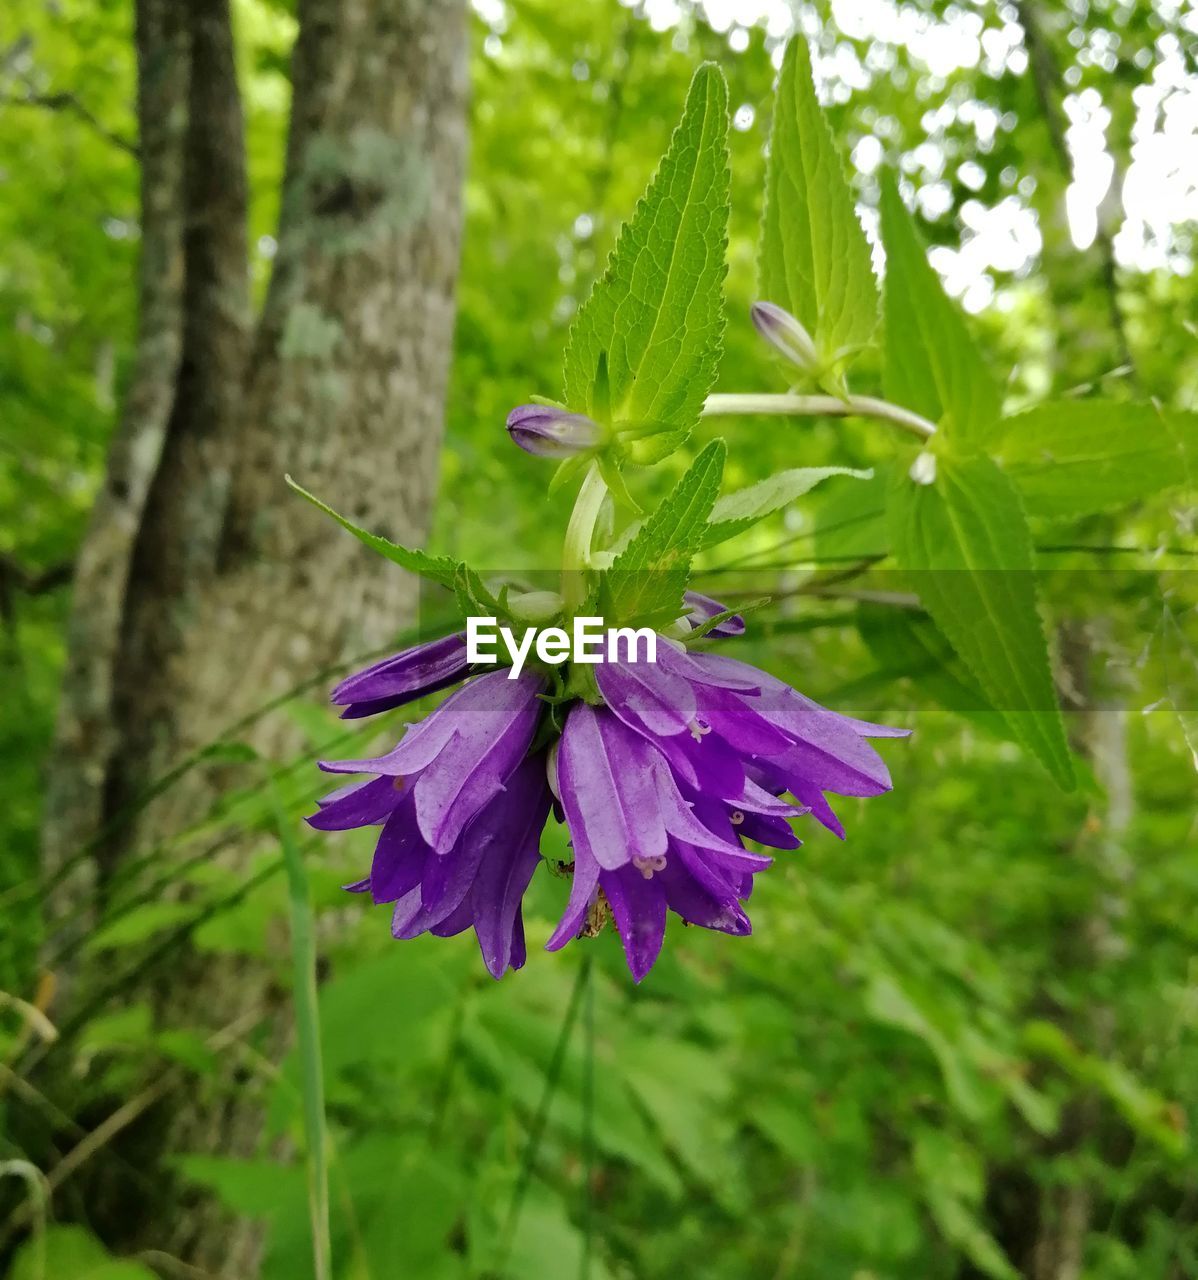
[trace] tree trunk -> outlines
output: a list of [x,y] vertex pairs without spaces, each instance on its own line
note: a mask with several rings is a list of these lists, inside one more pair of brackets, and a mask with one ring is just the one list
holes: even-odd
[[48,878],[59,883],[47,900],[48,928],[66,950],[86,931],[95,887],[95,862],[85,854],[102,825],[106,768],[117,746],[111,712],[125,599],[134,544],[175,399],[182,340],[183,286],[183,140],[188,123],[187,98],[190,65],[187,26],[179,7],[166,0],[138,0],[136,24],[140,137],[142,230],[139,277],[139,324],[135,364],[120,420],[110,448],[106,473],[76,565],[53,765],[48,771],[42,861]]
[[[57,901],[57,919],[86,927],[86,907],[136,851],[161,842],[206,812],[228,776],[215,767],[194,769],[147,805],[139,804],[148,784],[245,714],[323,667],[383,643],[413,617],[415,587],[396,570],[382,570],[283,485],[288,471],[356,521],[399,541],[420,543],[427,530],[434,490],[451,341],[465,143],[465,4],[461,0],[301,0],[292,69],[294,93],[274,274],[255,334],[248,321],[244,152],[228,0],[138,0],[139,92],[143,162],[142,325],[136,372],[76,580],[71,645],[45,834],[47,868],[61,879],[73,856],[79,869]],[[228,965],[176,954],[154,978],[154,1005],[164,1023],[223,1026],[269,1001],[269,977],[246,961]],[[218,1275],[246,1278],[257,1268],[254,1233],[230,1229],[207,1204],[185,1213],[151,1205],[137,1223],[98,1215],[116,1247],[163,1247]],[[257,1141],[256,1115],[244,1105],[205,1106],[179,1098],[136,1135],[139,1168],[166,1151],[247,1152]],[[299,747],[290,719],[265,716],[241,736],[268,757]],[[238,867],[247,851],[235,841],[223,856]]]

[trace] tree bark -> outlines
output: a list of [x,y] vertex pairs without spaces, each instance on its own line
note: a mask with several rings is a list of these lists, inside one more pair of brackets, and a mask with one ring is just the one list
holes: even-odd
[[53,763],[48,772],[43,835],[43,868],[57,889],[46,900],[48,928],[54,943],[67,950],[86,932],[93,903],[97,864],[85,853],[102,825],[107,766],[117,745],[111,713],[123,614],[133,549],[173,405],[182,345],[183,309],[183,138],[188,125],[187,99],[190,65],[187,24],[180,8],[169,0],[138,0],[135,33],[138,75],[137,111],[140,123],[142,233],[139,275],[139,322],[135,366],[108,458],[107,469],[76,564]]
[[[1073,853],[1093,878],[1098,890],[1091,908],[1078,922],[1077,937],[1071,937],[1061,964],[1095,975],[1124,960],[1129,947],[1123,931],[1127,888],[1133,871],[1124,845],[1134,816],[1134,791],[1128,744],[1127,707],[1119,700],[1125,690],[1095,691],[1095,673],[1109,640],[1101,620],[1087,624],[1061,628],[1061,652],[1067,677],[1080,706],[1076,748],[1090,763],[1106,798],[1101,814],[1094,814],[1079,836]],[[1091,1183],[1078,1179],[1042,1190],[1038,1230],[1026,1273],[1034,1280],[1080,1280],[1084,1270],[1086,1244],[1094,1217],[1094,1195]],[[1075,1098],[1065,1111],[1053,1154],[1063,1157],[1099,1142],[1103,1128],[1102,1100],[1091,1090]],[[1078,1025],[1067,1028],[1092,1053],[1105,1057],[1115,1048],[1111,1008],[1095,1002]]]
[[[89,840],[94,852],[58,913],[86,925],[81,909],[137,851],[161,844],[205,813],[228,780],[228,766],[190,769],[181,781],[143,805],[148,785],[234,721],[323,667],[385,642],[413,617],[416,586],[395,570],[379,570],[282,483],[287,471],[363,525],[408,544],[423,541],[431,514],[452,334],[465,146],[466,44],[465,0],[300,0],[292,67],[293,99],[275,267],[261,317],[251,336],[248,315],[244,149],[227,0],[139,0],[140,113],[145,161],[142,322],[138,367],[76,581],[70,665],[47,809],[46,866],[54,874]],[[117,1249],[163,1248],[215,1274],[245,1280],[257,1270],[257,1234],[229,1223],[208,1203],[180,1207],[128,1219],[128,1204],[94,1216]],[[255,964],[176,954],[153,979],[153,1004],[164,1025],[223,1025],[272,1000],[271,977]],[[167,1151],[249,1152],[258,1141],[256,1110],[227,1096],[218,1104],[186,1100],[129,1136],[126,1156],[142,1170]],[[301,746],[290,718],[262,717],[241,737],[275,759]],[[234,838],[223,856],[236,869],[249,851]],[[179,11],[187,14],[186,31],[162,33]]]

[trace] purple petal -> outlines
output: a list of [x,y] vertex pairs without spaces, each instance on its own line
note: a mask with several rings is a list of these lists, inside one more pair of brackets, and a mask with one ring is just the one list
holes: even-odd
[[545,945],[545,950],[556,951],[578,936],[585,923],[587,914],[598,887],[600,870],[597,862],[591,857],[579,857],[576,850],[575,865],[569,898],[566,910],[553,933]]
[[528,404],[513,409],[508,416],[506,425],[514,443],[531,454],[552,458],[570,457],[594,447],[600,442],[601,432],[599,426],[589,417],[552,406]]
[[427,863],[435,856],[421,837],[415,823],[412,798],[409,792],[404,797],[384,826],[377,842],[371,868],[370,882],[373,899],[377,904],[397,901],[419,886]]
[[650,768],[657,791],[658,801],[666,829],[673,837],[704,849],[718,851],[741,852],[739,843],[731,833],[731,827],[727,837],[717,834],[697,818],[690,805],[681,793],[665,760],[655,753],[656,758],[650,761]]
[[317,813],[305,819],[313,829],[327,831],[347,830],[382,822],[399,803],[399,794],[395,786],[395,780],[389,777],[378,777],[343,788],[319,801]]
[[666,736],[687,731],[696,714],[696,697],[691,684],[681,675],[672,674],[653,663],[602,663],[597,666],[595,673],[599,689],[608,707],[628,726],[640,732],[656,736]]
[[744,791],[745,773],[740,756],[716,734],[708,732],[696,738],[690,731],[670,737],[654,739],[654,743],[666,758],[675,776],[695,791],[724,798],[737,797]]
[[[493,839],[486,847],[471,893],[474,923],[484,961],[493,978],[500,978],[511,962],[517,934],[522,944],[523,926],[519,919],[521,902],[540,860],[540,837],[549,811],[550,797],[543,753],[525,759],[508,779],[504,792],[490,805],[486,814],[467,832],[466,839]],[[474,829],[486,823],[487,832],[477,836]]]
[[647,878],[634,867],[623,867],[616,871],[605,872],[602,881],[625,952],[628,965],[634,980],[639,983],[649,971],[660,953],[664,937],[666,906],[665,888],[655,875]]
[[764,682],[773,678],[751,665],[716,653],[689,652],[680,644],[663,638],[657,650],[658,665],[683,676],[693,683],[721,688],[737,690],[747,695],[755,694]]
[[845,829],[817,786],[805,783],[799,783],[792,789],[799,800],[810,808],[811,815],[826,828],[841,839],[845,839]]
[[512,928],[510,944],[508,955],[508,967],[513,970],[517,970],[523,967],[527,958],[527,952],[522,913],[522,909],[517,906]]
[[785,819],[781,817],[742,811],[740,823],[735,825],[741,836],[778,849],[791,849],[800,847],[801,842]]
[[503,671],[474,679],[469,686],[486,686],[468,710],[461,703],[457,712],[460,727],[430,766],[423,771],[415,786],[417,820],[423,833],[434,848],[443,852],[452,847],[468,823],[501,788],[528,750],[542,707],[537,695],[544,688],[544,680],[530,674],[511,681]]
[[381,661],[343,680],[332,692],[331,701],[336,705],[347,707],[342,718],[355,718],[402,705],[462,678],[467,670],[465,633],[457,633],[415,646]]
[[593,859],[601,868],[614,869],[636,859],[651,860],[664,855],[667,844],[666,827],[659,809],[653,777],[656,759],[665,768],[665,762],[647,741],[628,728],[608,708],[593,708],[582,701],[570,708],[557,757],[558,784],[577,859]]
[[473,911],[468,897],[459,904],[457,908],[438,923],[431,926],[428,931],[435,936],[444,937],[454,936],[463,932],[473,924]]
[[692,924],[741,937],[751,932],[751,923],[739,903],[735,892],[730,885],[721,893],[715,893],[697,881],[681,859],[670,857],[664,869],[655,875],[664,888],[668,907],[683,919]]
[[423,881],[397,902],[392,921],[392,935],[400,939],[411,939],[448,919],[464,903],[477,873],[482,854],[480,841],[463,841],[461,845],[446,855],[431,854],[425,863],[425,880],[435,876],[435,883],[430,887]]

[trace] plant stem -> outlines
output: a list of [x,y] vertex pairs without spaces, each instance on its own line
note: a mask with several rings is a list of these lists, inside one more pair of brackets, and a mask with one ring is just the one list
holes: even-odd
[[571,1034],[590,975],[594,955],[588,949],[580,964],[561,1026],[546,1073],[542,1093],[528,1133],[513,1194],[499,1234],[497,1262],[492,1274],[498,1280],[504,1277],[523,1202],[528,1189],[553,1100],[559,1083]]
[[302,1085],[314,1280],[330,1280],[332,1263],[330,1241],[327,1142],[316,973],[316,951],[307,873],[303,857],[281,804],[273,776],[268,776],[268,785],[289,884],[291,943],[294,971],[294,1005],[298,1048],[302,1070]]
[[562,558],[561,593],[568,612],[578,607],[586,597],[585,571],[591,566],[591,552],[595,528],[608,489],[601,475],[598,465],[593,463],[587,473],[579,490],[566,532]]
[[865,396],[851,395],[844,399],[826,395],[768,394],[714,394],[707,398],[702,412],[704,416],[738,415],[853,416],[884,420],[923,439],[931,437],[936,431],[935,425],[916,413],[881,399]]

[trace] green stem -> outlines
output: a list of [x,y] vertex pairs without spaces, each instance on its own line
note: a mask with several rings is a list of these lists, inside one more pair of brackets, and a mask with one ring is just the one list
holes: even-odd
[[937,432],[935,425],[918,414],[884,400],[866,396],[850,395],[843,399],[826,395],[764,394],[715,394],[708,397],[702,410],[703,416],[748,415],[766,415],[864,417],[886,421],[926,440]]
[[561,593],[568,613],[581,605],[586,597],[586,572],[591,566],[591,553],[595,529],[608,489],[597,464],[592,463],[579,490],[566,532],[562,558]]
[[315,1280],[328,1280],[332,1273],[330,1237],[326,1126],[316,973],[316,949],[307,873],[302,854],[283,809],[272,774],[267,781],[289,885],[291,940],[294,974],[294,1007],[298,1048],[302,1071],[302,1090],[314,1272]]
[[517,1179],[499,1235],[497,1262],[492,1274],[498,1280],[505,1276],[507,1264],[523,1204],[532,1176],[537,1156],[564,1065],[568,1044],[590,976],[594,954],[588,949],[583,956],[573,985],[564,1017],[546,1074],[541,1096],[523,1150]]

